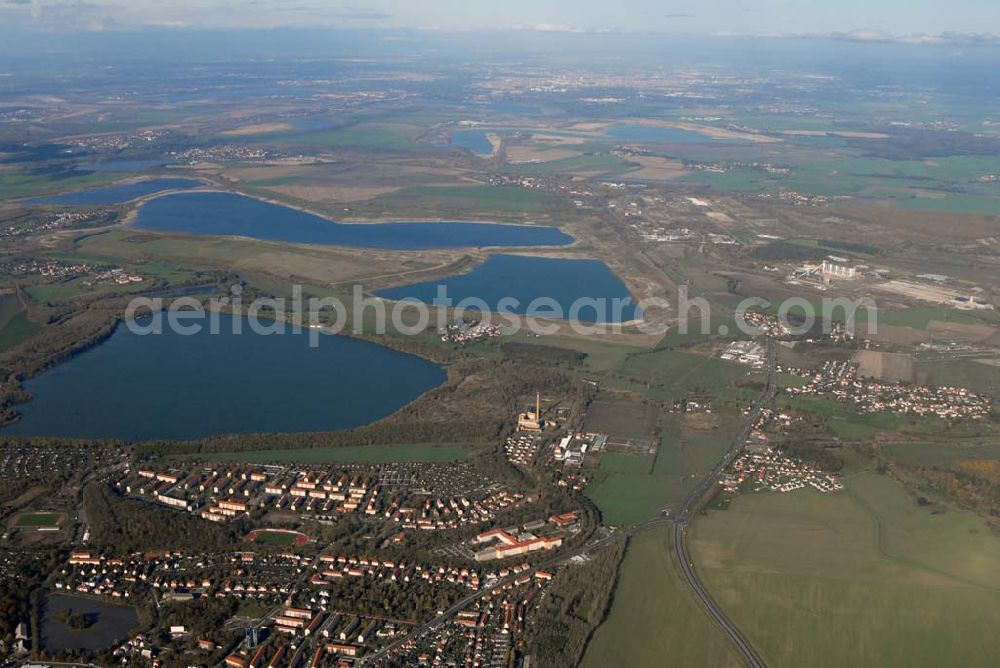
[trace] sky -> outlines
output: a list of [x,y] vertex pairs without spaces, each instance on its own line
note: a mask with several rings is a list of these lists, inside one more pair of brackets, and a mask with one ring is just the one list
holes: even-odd
[[1000,0],[366,0],[0,0],[0,21],[9,28],[81,31],[129,29],[151,27],[224,29],[290,27],[357,29],[417,29],[451,31],[512,30],[591,32],[650,32],[724,35],[847,34],[858,39],[887,39],[892,36],[933,35],[950,32],[1000,35]]

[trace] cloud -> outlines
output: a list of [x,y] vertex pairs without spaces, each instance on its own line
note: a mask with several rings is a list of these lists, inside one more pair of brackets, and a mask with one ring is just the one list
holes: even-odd
[[22,6],[31,4],[33,0],[4,0],[4,4],[13,5],[20,5]]
[[925,45],[942,44],[946,45],[965,44],[994,44],[1000,41],[1000,36],[989,33],[969,33],[947,32],[936,34],[911,34],[899,35],[883,31],[873,30],[856,30],[848,32],[836,32],[818,36],[836,40],[861,43],[887,43]]
[[309,12],[322,15],[323,17],[344,20],[374,21],[391,19],[394,15],[378,10],[354,6],[347,6],[330,8],[321,4],[311,4],[301,3],[296,5],[288,6],[281,0],[250,0],[249,4],[279,13],[285,12]]
[[6,0],[7,4],[11,4],[26,8],[33,20],[38,24],[47,28],[60,29],[104,30],[119,27],[114,15],[118,9],[114,6],[96,4],[82,0],[58,0],[52,1],[34,0],[27,2],[20,0]]
[[580,33],[585,31],[580,28],[571,26],[558,24],[543,23],[534,25],[528,27],[527,29],[542,32],[565,32]]
[[386,13],[381,11],[354,7],[346,7],[341,9],[333,11],[330,15],[335,18],[351,20],[383,20],[392,18],[392,14]]
[[693,12],[687,11],[682,11],[665,14],[665,18],[671,19],[684,18],[693,18],[697,15]]

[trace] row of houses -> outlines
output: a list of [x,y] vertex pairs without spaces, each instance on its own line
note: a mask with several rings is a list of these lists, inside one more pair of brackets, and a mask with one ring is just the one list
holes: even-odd
[[472,501],[466,497],[415,497],[408,500],[393,496],[383,517],[400,524],[403,529],[436,530],[451,529],[493,521],[499,512],[515,508],[534,501],[534,497],[528,497],[521,493],[502,488],[493,491],[480,499]]
[[981,420],[992,411],[992,399],[988,395],[976,393],[965,388],[949,386],[910,385],[897,382],[891,383],[857,377],[857,365],[847,362],[827,362],[818,371],[783,367],[779,370],[804,378],[806,382],[799,387],[790,387],[786,390],[790,395],[809,396],[822,395],[832,397],[855,406],[863,413],[887,412],[925,416],[936,416],[946,420],[968,419]]

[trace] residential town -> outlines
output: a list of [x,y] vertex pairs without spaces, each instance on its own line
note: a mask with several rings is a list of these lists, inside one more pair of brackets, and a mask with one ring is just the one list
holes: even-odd
[[[229,666],[299,665],[299,656],[313,666],[350,665],[384,643],[413,632],[414,620],[390,618],[364,607],[355,611],[345,608],[345,592],[385,585],[393,598],[426,595],[433,590],[453,598],[463,591],[479,592],[487,588],[492,592],[456,615],[454,623],[428,638],[408,641],[399,651],[402,656],[414,653],[433,663],[432,656],[491,660],[499,641],[476,642],[474,638],[487,634],[501,638],[506,648],[522,630],[529,606],[554,574],[521,563],[488,572],[474,567],[437,566],[392,559],[324,553],[311,557],[291,552],[266,553],[244,552],[227,556],[173,553],[135,554],[120,559],[84,550],[71,553],[55,584],[55,590],[125,600],[149,591],[162,606],[183,604],[205,599],[228,600],[246,609],[268,610],[261,617],[247,619],[246,641],[235,645],[225,629],[213,629],[205,636],[193,637],[184,626],[171,626],[169,635],[157,637],[146,634],[127,640],[113,652],[125,662],[131,657],[156,663],[159,655],[175,646],[190,647],[203,663],[215,659]],[[466,642],[452,637],[452,629],[459,629]],[[494,617],[495,601],[504,601]]]
[[858,377],[858,365],[851,362],[827,361],[817,370],[785,368],[779,370],[806,380],[802,386],[789,386],[785,391],[792,396],[830,396],[840,401],[851,404],[862,414],[888,412],[902,415],[933,416],[948,420],[967,419],[979,420],[984,418],[992,411],[992,399],[988,395],[976,393],[962,387],[915,385],[898,382],[893,383]]
[[479,490],[472,495],[437,495],[402,477],[359,467],[354,470],[303,470],[278,467],[219,466],[187,470],[179,469],[157,470],[142,468],[128,471],[114,484],[126,494],[191,513],[211,522],[229,522],[252,513],[284,512],[319,521],[329,521],[346,514],[357,514],[371,518],[381,518],[397,525],[403,530],[440,530],[480,524],[491,521],[500,512],[530,504],[533,500],[520,492],[512,492],[499,486]]

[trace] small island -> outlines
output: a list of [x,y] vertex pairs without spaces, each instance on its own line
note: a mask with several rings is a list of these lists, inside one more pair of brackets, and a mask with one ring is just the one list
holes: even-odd
[[76,630],[84,630],[92,626],[95,622],[94,615],[83,612],[76,611],[71,608],[67,608],[57,612],[56,617],[58,620],[70,628]]

